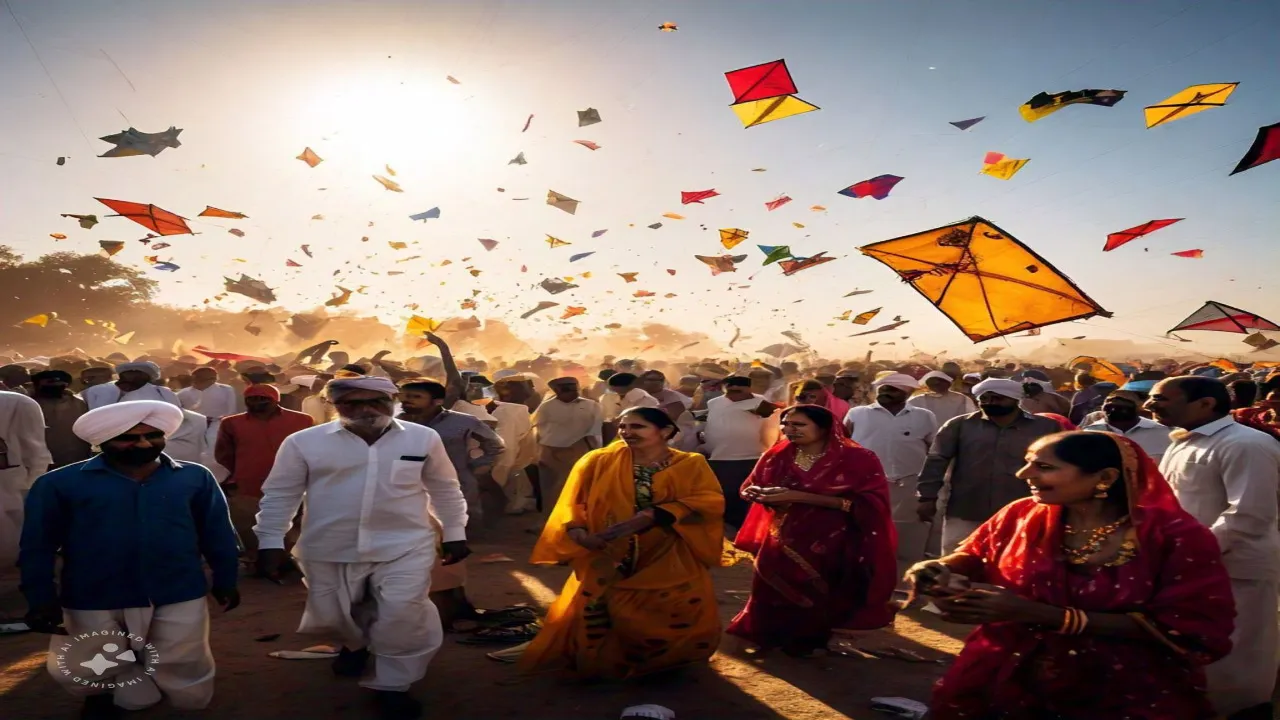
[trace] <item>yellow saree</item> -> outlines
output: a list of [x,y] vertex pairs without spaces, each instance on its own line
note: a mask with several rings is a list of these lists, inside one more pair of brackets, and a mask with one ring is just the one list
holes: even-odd
[[[718,482],[702,455],[674,451],[671,463],[648,479],[633,469],[630,449],[621,442],[585,455],[575,466],[534,550],[530,561],[541,564],[569,563],[573,571],[546,617],[544,626],[521,657],[520,666],[525,671],[565,666],[580,676],[622,679],[709,659],[719,645],[720,625],[709,568],[719,564],[722,548],[724,499]],[[601,552],[588,551],[568,538],[566,526],[585,526],[592,534],[629,519],[646,506],[661,509],[675,518],[674,524],[613,541]],[[637,493],[637,483],[647,484],[652,493]]]

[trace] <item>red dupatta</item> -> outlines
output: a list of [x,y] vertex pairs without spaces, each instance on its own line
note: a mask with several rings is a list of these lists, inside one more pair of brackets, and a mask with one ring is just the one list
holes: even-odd
[[[795,464],[797,449],[785,438],[764,454],[744,486],[779,487],[852,500],[850,513],[799,503],[776,508],[754,502],[735,540],[735,547],[756,556],[756,574],[764,583],[753,583],[753,597],[760,593],[776,594],[779,600],[812,609],[813,622],[825,622],[828,630],[865,630],[890,625],[896,609],[890,604],[898,577],[896,561],[897,535],[892,521],[887,479],[876,455],[844,436],[839,417],[834,419],[824,454],[807,472]],[[750,624],[751,604],[733,625]],[[833,578],[821,577],[823,566],[834,569]]]
[[[1146,641],[1091,635],[1073,636],[1022,623],[990,623],[976,627],[956,661],[935,688],[930,716],[941,720],[980,717],[1032,718],[1069,708],[1080,716],[1167,720],[1213,717],[1204,698],[1201,666],[1227,655],[1235,610],[1229,581],[1215,536],[1182,508],[1153,461],[1133,440],[1106,432],[1120,448],[1136,557],[1117,567],[1069,566],[1062,555],[1064,508],[1024,499],[1011,503],[975,531],[956,551],[970,557],[952,567],[972,580],[1001,586],[1035,602],[1093,612],[1140,614],[1139,622],[1152,637]],[[1102,692],[1081,692],[1124,668],[1124,683]]]

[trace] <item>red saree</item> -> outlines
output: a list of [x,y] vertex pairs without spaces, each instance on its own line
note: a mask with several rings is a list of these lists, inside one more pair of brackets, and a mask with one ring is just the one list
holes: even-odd
[[824,648],[834,631],[879,629],[891,623],[895,612],[890,603],[897,579],[897,538],[891,515],[887,481],[877,456],[843,436],[837,417],[825,453],[808,472],[794,464],[796,449],[785,439],[764,454],[744,486],[779,487],[852,500],[851,513],[801,503],[776,508],[754,503],[734,542],[736,547],[756,556],[751,594],[747,604],[726,630],[763,647],[785,646],[809,649]]
[[929,717],[939,720],[1041,720],[1045,718],[1104,720],[1201,720],[1215,716],[1205,696],[1202,666],[1228,654],[1235,612],[1229,581],[1215,536],[1182,509],[1152,460],[1133,441],[1118,435],[1109,435],[1120,445],[1137,556],[1117,567],[1069,565],[1062,557],[1062,506],[1038,505],[1031,497],[1010,503],[969,537],[956,552],[970,556],[951,568],[975,581],[1001,586],[1040,603],[1101,613],[1140,613],[1157,637],[1135,639],[1089,635],[1071,636],[1022,623],[991,623],[977,626],[949,671],[935,686]]

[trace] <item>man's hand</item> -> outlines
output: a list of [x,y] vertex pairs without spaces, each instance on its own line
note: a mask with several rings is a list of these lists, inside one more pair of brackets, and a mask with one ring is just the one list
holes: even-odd
[[427,342],[437,347],[447,347],[446,343],[443,339],[431,332],[425,332],[424,336]]
[[23,619],[31,631],[48,634],[64,635],[68,634],[63,626],[63,611],[59,603],[55,602],[38,606],[31,607]]
[[451,565],[460,562],[470,555],[471,551],[468,546],[466,540],[442,542],[442,565]]
[[241,601],[240,595],[238,589],[234,588],[215,588],[211,589],[211,594],[217,603],[222,606],[225,612],[232,610],[239,606]]
[[276,582],[280,580],[281,569],[287,557],[286,551],[280,547],[275,549],[259,549],[257,553],[256,568],[258,575]]
[[917,504],[916,513],[919,521],[923,523],[930,523],[934,521],[937,513],[937,503],[936,499],[927,500],[925,499],[920,499]]

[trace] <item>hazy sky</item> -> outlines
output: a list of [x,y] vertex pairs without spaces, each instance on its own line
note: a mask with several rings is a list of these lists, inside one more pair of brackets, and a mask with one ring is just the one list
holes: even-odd
[[[857,252],[859,246],[981,214],[1026,242],[1116,316],[1047,328],[1045,337],[1155,338],[1209,298],[1279,318],[1280,162],[1228,177],[1261,126],[1280,121],[1280,4],[1272,2],[951,1],[811,2],[408,1],[228,0],[7,0],[39,57],[0,6],[0,241],[30,256],[57,250],[97,251],[99,239],[127,241],[118,261],[145,269],[144,254],[179,264],[176,274],[145,270],[162,283],[161,301],[193,306],[221,292],[222,276],[244,272],[267,282],[289,308],[313,308],[343,288],[368,287],[348,307],[401,323],[414,302],[423,315],[455,315],[477,289],[478,316],[503,318],[527,336],[650,319],[707,331],[723,343],[741,326],[746,351],[774,342],[789,328],[831,353],[859,353],[876,340],[933,351],[973,348],[954,326],[887,268]],[[822,110],[744,130],[732,111],[724,71],[785,57],[802,96]],[[198,236],[176,236],[158,253],[136,241],[146,230],[118,217],[85,231],[59,213],[111,214],[94,196],[155,204],[190,218]],[[1147,131],[1141,109],[1195,83],[1241,82],[1228,105]],[[1115,87],[1128,93],[1116,107],[1074,106],[1030,125],[1016,111],[1035,92]],[[95,158],[111,146],[96,139],[131,126],[149,132],[182,127],[182,146],[155,157]],[[737,272],[714,277],[692,255],[722,253],[716,229],[747,228],[749,260]],[[785,278],[776,266],[761,269],[757,244],[790,245],[799,256],[826,250],[840,260]],[[875,308],[912,320],[899,331],[849,340],[861,328],[832,318]],[[1187,220],[1109,254],[1100,252],[1107,233],[1168,216]],[[906,177],[885,201],[845,199],[836,190],[887,172]],[[1008,182],[977,174],[987,150],[1032,161]],[[541,299],[587,307],[587,314],[561,323],[562,307],[519,321]],[[1192,333],[1203,352],[1248,350],[1237,337]],[[195,221],[205,204],[247,213],[249,220]],[[582,201],[574,217],[544,204],[549,189]],[[581,289],[551,297],[536,282],[571,275]],[[705,205],[680,206],[680,190],[719,190]],[[371,178],[388,164],[405,192],[390,193]],[[598,108],[604,122],[579,129],[576,110]],[[314,170],[294,158],[308,145],[326,160]],[[946,123],[983,115],[988,119],[964,133]],[[414,224],[407,216],[439,206],[442,218]],[[783,192],[795,201],[772,213],[763,204]],[[234,294],[217,305],[234,309],[255,304]],[[1203,247],[1200,261],[1171,257],[1170,253]],[[573,244],[553,250],[543,241],[548,233]],[[617,272],[639,272],[638,282],[626,285]],[[594,152],[571,142],[578,138],[602,145]],[[501,243],[487,253],[477,237]],[[875,292],[843,300],[856,287]],[[521,151],[529,164],[507,165]],[[571,265],[571,254],[597,252]]]

